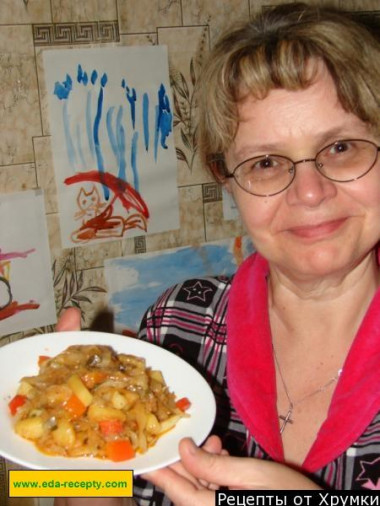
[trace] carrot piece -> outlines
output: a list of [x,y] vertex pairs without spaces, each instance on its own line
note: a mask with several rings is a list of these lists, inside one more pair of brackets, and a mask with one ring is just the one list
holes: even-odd
[[8,404],[10,411],[12,415],[15,415],[18,409],[23,405],[24,405],[27,400],[27,398],[26,396],[17,394],[17,395],[14,396]]
[[85,412],[87,408],[75,394],[72,394],[70,398],[63,404],[64,408],[71,414],[72,418],[76,418],[82,416]]
[[176,407],[182,410],[183,411],[185,411],[190,408],[191,404],[190,400],[186,397],[183,397],[176,401]]
[[44,355],[40,355],[38,359],[38,366],[41,366],[42,364],[43,363],[47,360],[51,358],[51,357]]
[[100,421],[99,426],[102,434],[105,436],[116,435],[121,433],[123,429],[123,424],[121,420],[116,419],[113,419],[109,420]]
[[107,458],[115,462],[131,459],[135,456],[135,452],[129,440],[115,440],[106,442],[106,454]]
[[81,379],[87,388],[91,389],[96,385],[103,382],[107,377],[107,373],[106,373],[102,371],[90,371],[85,373],[85,374],[81,376]]

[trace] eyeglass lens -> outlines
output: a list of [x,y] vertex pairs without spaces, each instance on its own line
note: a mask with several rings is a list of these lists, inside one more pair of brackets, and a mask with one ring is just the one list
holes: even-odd
[[341,140],[327,146],[320,150],[314,159],[302,160],[295,162],[285,156],[277,155],[265,155],[251,158],[243,162],[236,167],[232,174],[236,181],[244,190],[255,195],[264,196],[274,195],[284,190],[291,184],[295,177],[297,165],[306,161],[314,161],[316,169],[328,179],[338,182],[348,182],[364,176],[375,164],[378,154],[378,147],[370,141],[362,140]]

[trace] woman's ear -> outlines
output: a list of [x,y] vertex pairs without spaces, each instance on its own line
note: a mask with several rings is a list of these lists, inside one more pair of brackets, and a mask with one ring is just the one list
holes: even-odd
[[218,183],[223,184],[226,182],[226,175],[227,171],[224,158],[222,154],[216,154],[208,156],[206,162],[209,169],[214,178]]

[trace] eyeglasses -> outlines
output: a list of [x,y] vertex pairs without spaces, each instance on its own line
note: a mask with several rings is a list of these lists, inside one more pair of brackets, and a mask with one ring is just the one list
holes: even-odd
[[234,178],[237,184],[245,191],[256,196],[272,196],[282,192],[289,187],[295,178],[297,165],[306,162],[314,162],[316,168],[321,175],[332,181],[343,183],[353,181],[362,177],[372,169],[377,160],[380,147],[368,140],[356,139],[346,139],[337,141],[324,147],[316,154],[315,158],[310,158],[294,161],[285,156],[272,154],[252,157],[238,164],[230,174],[222,157],[212,157],[209,161],[210,165],[216,164],[226,178]]

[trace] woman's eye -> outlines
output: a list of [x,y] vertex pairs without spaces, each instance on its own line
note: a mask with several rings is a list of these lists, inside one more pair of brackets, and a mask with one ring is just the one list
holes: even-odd
[[274,158],[271,158],[267,157],[257,161],[252,165],[252,169],[264,170],[269,169],[275,168],[278,164]]
[[329,152],[333,155],[334,155],[346,152],[351,148],[350,144],[347,142],[338,142],[331,146]]

